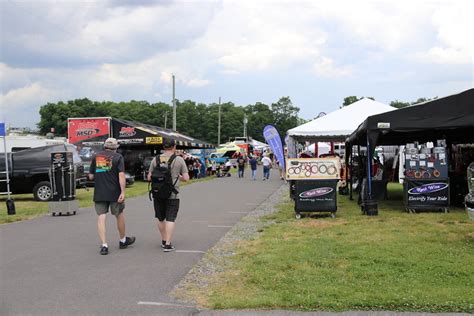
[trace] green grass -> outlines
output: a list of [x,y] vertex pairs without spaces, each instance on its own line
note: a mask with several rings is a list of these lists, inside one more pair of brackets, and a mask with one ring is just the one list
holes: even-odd
[[[6,200],[6,196],[0,196],[0,224],[2,224],[31,219],[48,213],[48,203],[35,201],[32,194],[20,194],[11,196],[15,200],[16,215],[7,215],[5,200]],[[148,182],[137,181],[132,185],[126,187],[126,198],[129,198],[148,194]],[[92,198],[93,198],[94,187],[86,189],[79,189],[76,191],[77,195],[77,199],[81,208],[90,207],[94,205]],[[208,177],[196,180],[191,180],[187,182],[181,182],[180,187],[193,183],[212,180],[215,177]]]
[[408,214],[402,211],[401,186],[391,185],[389,191],[392,200],[380,202],[378,217],[368,217],[361,215],[359,207],[345,196],[338,196],[338,211],[336,220],[327,217],[294,219],[293,204],[289,202],[281,205],[279,212],[263,219],[276,224],[268,225],[256,239],[240,243],[228,270],[216,276],[209,291],[204,294],[207,307],[219,309],[233,309],[254,308],[261,309],[320,310],[338,311],[349,310],[377,310],[443,312],[474,312],[474,224],[462,209],[452,209],[449,214],[428,212],[420,214]]

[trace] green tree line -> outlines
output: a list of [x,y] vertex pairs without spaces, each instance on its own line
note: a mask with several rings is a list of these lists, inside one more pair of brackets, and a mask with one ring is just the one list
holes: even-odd
[[[57,136],[67,136],[67,119],[75,117],[111,117],[139,122],[172,129],[172,105],[160,102],[151,104],[146,101],[137,101],[133,100],[128,102],[94,101],[85,98],[64,102],[48,103],[40,107],[40,120],[38,126],[42,134],[48,133],[53,127]],[[283,139],[287,130],[297,126],[305,121],[298,117],[300,109],[294,105],[289,97],[281,97],[278,101],[269,105],[259,102],[245,106],[237,106],[231,102],[221,103],[221,142],[226,142],[229,138],[243,135],[244,123],[244,117],[247,117],[247,134],[257,140],[264,141],[262,133],[265,126],[272,123],[280,133]],[[177,101],[177,111],[176,120],[177,130],[184,134],[213,143],[217,143],[219,105],[215,103],[207,104],[199,103],[189,100]]]
[[[429,101],[433,99],[437,99],[437,97],[435,97],[431,99],[429,98],[419,98],[415,101],[410,102],[406,102],[397,100],[393,101],[390,102],[390,106],[398,108],[402,108],[408,106],[424,102]],[[347,106],[364,98],[363,96],[361,97],[353,96],[349,96],[344,98],[343,103],[341,106],[341,108],[345,106]],[[376,100],[372,97],[366,97],[372,100]]]

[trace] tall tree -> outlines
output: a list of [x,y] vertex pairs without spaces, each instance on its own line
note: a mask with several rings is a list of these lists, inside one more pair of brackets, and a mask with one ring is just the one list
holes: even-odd
[[369,98],[367,99],[375,100],[374,97],[365,97],[363,96],[359,98],[356,96],[347,96],[349,97],[345,97],[342,105],[341,108],[345,106],[347,106],[360,100],[364,98]]
[[393,101],[390,102],[390,105],[397,108],[401,108],[417,104],[435,99],[437,99],[437,96],[431,99],[429,98],[423,98],[425,97],[419,98],[415,101],[411,102],[405,102],[397,100]]
[[287,97],[281,97],[276,103],[272,103],[271,109],[273,113],[274,125],[279,132],[283,140],[288,130],[297,126],[298,126],[298,114],[300,109],[292,104],[291,98]]

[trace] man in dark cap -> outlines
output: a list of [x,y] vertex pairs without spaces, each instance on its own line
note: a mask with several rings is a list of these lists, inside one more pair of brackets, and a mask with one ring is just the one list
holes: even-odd
[[92,160],[90,168],[89,179],[94,181],[94,198],[96,212],[98,216],[98,231],[101,242],[100,252],[103,256],[108,254],[108,245],[106,241],[106,215],[109,210],[116,217],[120,240],[119,243],[119,248],[124,249],[135,242],[135,237],[126,237],[125,230],[125,218],[123,212],[125,205],[125,185],[126,187],[124,164],[124,159],[122,155],[116,152],[119,145],[115,138],[108,138],[104,144],[104,151],[97,153]]
[[153,197],[155,216],[158,220],[157,224],[162,240],[161,246],[164,252],[169,252],[175,249],[171,242],[172,236],[175,226],[175,222],[179,208],[179,185],[180,181],[188,181],[189,179],[188,169],[184,160],[182,157],[175,154],[176,146],[174,139],[165,139],[163,144],[164,152],[153,159],[150,166],[148,174],[148,181],[152,181],[152,176],[156,167],[168,168],[171,175],[171,182],[173,189],[168,198],[160,198],[157,193]]

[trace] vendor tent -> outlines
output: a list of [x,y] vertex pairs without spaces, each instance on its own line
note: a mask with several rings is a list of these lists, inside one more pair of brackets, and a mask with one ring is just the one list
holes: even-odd
[[210,148],[214,147],[212,144],[202,141],[175,131],[156,126],[133,121],[124,120],[113,118],[112,121],[111,128],[113,137],[117,138],[118,142],[122,145],[152,145],[161,144],[162,139],[174,139],[178,148]]
[[[474,89],[470,89],[460,93],[414,105],[386,113],[370,116],[346,139],[346,163],[351,155],[353,145],[360,145],[367,146],[367,161],[371,161],[372,153],[376,145],[402,145],[407,143],[435,141],[439,139],[445,139],[448,144],[474,143]],[[370,162],[367,166],[367,174],[371,175],[371,165]],[[371,179],[368,187],[369,197],[371,196]]]
[[377,145],[400,145],[415,141],[423,142],[432,141],[439,139],[445,139],[450,143],[474,143],[474,88],[460,93],[411,106],[385,113],[370,116],[346,139],[346,149],[350,150],[353,145],[367,145],[368,141],[372,149]]
[[[330,152],[331,148],[331,147],[328,143],[322,142],[318,142],[318,155],[327,154]],[[312,152],[310,153],[315,154],[315,146],[316,144],[314,142],[312,145],[306,146],[305,151]]]
[[344,142],[348,135],[350,135],[359,125],[363,121],[369,116],[394,110],[396,109],[391,106],[366,98],[360,100],[333,112],[287,131],[288,136],[296,141],[307,141],[314,142],[321,141]]
[[258,150],[262,150],[266,149],[270,147],[268,144],[258,141],[254,139],[251,141],[251,145],[255,148],[254,149]]

